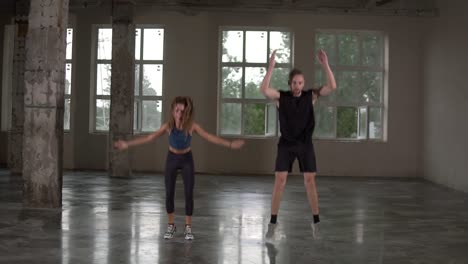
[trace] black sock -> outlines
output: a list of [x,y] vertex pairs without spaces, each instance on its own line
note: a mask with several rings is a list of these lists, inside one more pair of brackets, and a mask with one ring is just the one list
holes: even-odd
[[314,223],[315,225],[315,223],[319,223],[320,222],[319,215],[313,215]]
[[271,218],[270,223],[272,224],[276,224],[277,222],[277,215],[271,215]]

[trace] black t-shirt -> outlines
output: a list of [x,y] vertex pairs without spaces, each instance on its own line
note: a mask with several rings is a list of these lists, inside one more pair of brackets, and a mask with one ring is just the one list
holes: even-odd
[[278,108],[281,134],[280,140],[280,144],[295,144],[299,143],[308,144],[312,144],[312,136],[315,125],[314,110],[312,101],[313,95],[312,90],[304,90],[299,97],[295,97],[290,91],[280,91],[279,106]]

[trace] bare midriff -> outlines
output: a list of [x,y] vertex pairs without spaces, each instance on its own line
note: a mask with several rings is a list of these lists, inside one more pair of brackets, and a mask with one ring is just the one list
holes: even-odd
[[189,147],[185,149],[176,149],[170,146],[169,147],[169,151],[170,151],[175,154],[185,154],[191,151],[191,147]]

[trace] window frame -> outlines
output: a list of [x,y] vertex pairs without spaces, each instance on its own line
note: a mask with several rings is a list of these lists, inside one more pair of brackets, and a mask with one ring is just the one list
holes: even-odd
[[[366,66],[360,65],[356,66],[338,65],[339,50],[338,41],[335,41],[335,45],[333,49],[336,56],[336,62],[329,62],[336,79],[341,72],[356,72],[359,74],[366,72],[377,72],[382,74],[382,82],[380,94],[380,102],[367,102],[345,103],[329,100],[319,99],[314,106],[316,113],[318,107],[331,107],[334,109],[333,114],[333,132],[334,136],[330,137],[318,136],[315,130],[313,137],[314,140],[323,141],[361,142],[387,142],[388,124],[387,125],[388,114],[388,56],[388,34],[383,31],[365,30],[351,30],[329,29],[316,29],[314,32],[314,41],[315,51],[317,48],[317,34],[322,33],[335,35],[335,38],[341,34],[356,35],[358,39],[360,62],[362,61],[363,51],[363,44],[362,36],[366,34],[371,34],[380,35],[382,42],[381,52],[382,58],[382,66]],[[357,134],[356,138],[350,138],[338,137],[337,133],[338,127],[338,108],[344,108],[351,107],[356,109],[357,113]],[[370,127],[369,122],[370,108],[381,108],[380,118],[382,123],[382,138],[370,138],[369,131]],[[366,108],[366,133],[365,137],[360,137],[360,108]],[[316,76],[316,72],[322,68],[319,63],[314,63],[314,84],[317,84]],[[316,123],[316,131],[319,124]],[[316,115],[316,121],[317,123],[317,113]]]
[[89,123],[90,133],[99,134],[108,134],[110,130],[97,130],[96,123],[97,104],[97,100],[111,100],[111,95],[97,95],[97,68],[99,64],[112,64],[112,59],[108,60],[100,60],[97,58],[98,54],[99,29],[112,29],[112,25],[108,24],[93,24],[92,27],[92,37],[91,62],[90,85],[91,89],[90,104],[90,112]]
[[71,133],[73,130],[74,125],[73,124],[73,119],[74,115],[73,106],[74,105],[73,101],[74,93],[73,91],[75,82],[74,83],[75,77],[75,58],[76,44],[75,46],[76,40],[76,31],[74,26],[70,25],[69,25],[66,30],[68,35],[68,29],[72,29],[72,42],[71,59],[67,59],[66,56],[66,48],[65,51],[65,76],[64,80],[66,80],[66,66],[67,64],[71,64],[70,88],[70,94],[66,94],[64,90],[64,116],[65,114],[65,103],[67,99],[70,100],[70,104],[69,129],[65,129],[65,124],[64,122],[64,127],[63,129],[64,133]]
[[[143,53],[144,41],[140,41],[140,60],[135,59],[135,68],[138,64],[139,68],[139,94],[135,96],[135,87],[133,86],[134,99],[133,103],[135,112],[135,105],[138,101],[136,114],[137,120],[133,120],[134,124],[133,131],[134,134],[149,134],[155,131],[142,131],[142,101],[148,101],[161,102],[161,126],[164,119],[164,110],[165,78],[164,78],[166,51],[166,43],[167,39],[165,26],[160,24],[135,24],[135,35],[137,29],[144,29],[148,28],[155,29],[161,29],[164,31],[163,50],[163,60],[142,60]],[[99,29],[112,29],[112,24],[94,24],[92,27],[92,41],[91,64],[91,85],[90,110],[89,127],[90,133],[97,134],[105,134],[109,133],[109,130],[98,130],[96,126],[97,100],[107,100],[111,101],[111,91],[109,95],[97,95],[97,66],[100,64],[107,64],[112,65],[112,57],[110,60],[97,58],[98,54],[98,45]],[[146,96],[142,94],[143,70],[142,65],[163,65],[162,90],[162,96]],[[144,36],[144,30],[141,30],[142,40]],[[135,58],[135,52],[132,56]]]
[[[134,120],[134,134],[139,134],[141,135],[153,133],[155,131],[142,131],[143,121],[143,101],[150,101],[155,102],[160,101],[161,105],[161,126],[163,123],[165,113],[163,105],[164,104],[165,86],[165,74],[164,74],[166,66],[165,60],[166,56],[166,43],[167,39],[166,34],[166,28],[164,25],[156,24],[137,24],[135,27],[135,32],[137,29],[141,29],[140,54],[140,60],[135,59],[135,68],[138,64],[139,68],[139,94],[137,95],[134,94],[134,106],[137,102],[137,120]],[[163,43],[162,60],[143,60],[144,44],[144,29],[162,29],[164,36]],[[162,65],[162,95],[143,95],[142,90],[143,92],[143,75],[144,77],[143,65]]]
[[[273,27],[267,26],[263,27],[237,26],[222,26],[218,28],[218,66],[217,99],[217,126],[216,130],[218,136],[229,138],[262,139],[269,139],[279,137],[279,119],[276,113],[274,133],[268,134],[266,132],[268,127],[269,113],[268,109],[269,105],[276,108],[275,102],[272,101],[266,98],[262,99],[256,98],[245,98],[245,90],[246,86],[245,79],[245,69],[249,67],[264,67],[266,74],[269,64],[269,58],[271,54],[270,45],[270,32],[286,32],[290,34],[290,46],[289,63],[275,63],[275,68],[283,68],[290,69],[294,68],[294,39],[295,35],[293,29],[286,27]],[[256,63],[246,62],[246,31],[267,31],[267,46],[266,63]],[[244,128],[245,118],[244,116],[245,106],[249,104],[265,104],[265,134],[263,135],[249,135],[244,133]],[[243,41],[242,62],[222,62],[223,48],[223,31],[243,31]],[[222,83],[223,85],[222,71],[223,67],[241,67],[243,70],[241,82],[242,85],[241,98],[222,98]],[[240,134],[232,134],[222,133],[221,129],[222,107],[223,103],[236,103],[241,105]],[[275,88],[281,90],[280,86]],[[285,81],[287,80],[287,76],[285,76]]]

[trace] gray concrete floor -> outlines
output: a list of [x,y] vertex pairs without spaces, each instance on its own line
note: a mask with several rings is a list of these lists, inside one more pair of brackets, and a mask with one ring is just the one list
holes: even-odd
[[[468,263],[468,194],[454,191],[422,180],[328,177],[319,177],[317,181],[320,199],[322,240],[311,239],[310,222],[312,218],[301,176],[289,176],[279,215],[279,239],[271,243],[264,243],[270,211],[270,202],[273,177],[261,176],[216,176],[196,175],[195,210],[193,222],[194,241],[186,242],[183,237],[184,215],[176,216],[178,232],[173,240],[165,241],[162,237],[167,224],[164,203],[164,181],[161,175],[138,175],[131,179],[116,178],[111,180],[103,173],[65,173],[63,188],[63,206],[62,210],[22,208],[21,180],[0,169],[0,263],[235,263],[239,264],[266,263]],[[184,213],[183,184],[179,180],[176,192],[176,213]]]

